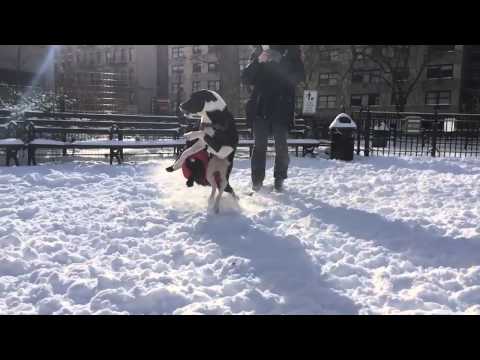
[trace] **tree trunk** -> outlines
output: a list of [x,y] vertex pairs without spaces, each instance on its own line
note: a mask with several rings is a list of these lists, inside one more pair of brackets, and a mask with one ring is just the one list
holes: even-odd
[[16,67],[16,96],[15,101],[16,103],[19,101],[20,95],[19,97],[20,87],[20,83],[22,58],[22,45],[17,45]]
[[239,50],[238,45],[217,45],[217,54],[220,77],[220,90],[219,92],[226,102],[229,109],[235,117],[240,113],[240,77],[239,54]]

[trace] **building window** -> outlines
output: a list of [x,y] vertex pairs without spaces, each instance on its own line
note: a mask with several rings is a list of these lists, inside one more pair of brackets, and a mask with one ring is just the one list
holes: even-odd
[[351,98],[351,106],[358,106],[358,107],[362,106],[362,96],[360,95],[352,95]]
[[197,55],[202,53],[201,46],[199,45],[194,45],[193,44],[192,49],[193,54]]
[[177,93],[182,91],[183,89],[182,84],[180,83],[172,83],[172,93],[177,94]]
[[193,66],[193,73],[200,73],[202,72],[202,68],[201,63],[194,63]]
[[379,106],[380,104],[380,95],[378,94],[360,94],[356,95],[352,95],[351,98],[351,106],[361,107],[364,106]]
[[133,86],[134,80],[134,71],[131,67],[129,70],[129,82],[131,86]]
[[451,105],[451,91],[432,91],[426,93],[426,99],[425,101],[426,105],[430,105],[434,106],[441,105]]
[[337,50],[324,50],[320,52],[319,55],[321,61],[338,61],[339,59],[339,51]]
[[429,50],[432,52],[438,53],[439,52],[451,52],[455,51],[455,45],[435,45],[433,46],[429,46]]
[[331,62],[332,61],[338,61],[339,59],[339,51],[337,50],[331,50],[329,54]]
[[172,68],[172,73],[179,74],[183,74],[184,70],[184,66],[182,65],[173,65]]
[[392,46],[386,46],[381,49],[382,53],[382,55],[386,57],[393,58],[395,54],[394,49]]
[[366,84],[371,83],[378,83],[380,80],[380,71],[376,70],[370,70],[368,71],[354,71],[352,74],[352,83],[362,83]]
[[217,72],[217,63],[208,63],[208,72]]
[[220,91],[220,80],[215,80],[213,81],[208,81],[208,90]]
[[368,105],[371,106],[379,106],[380,104],[380,95],[378,94],[369,94],[368,97]]
[[81,56],[80,52],[77,52],[76,55],[76,60],[77,64],[80,64],[81,62]]
[[111,52],[108,50],[106,50],[105,53],[105,60],[107,64],[110,64],[111,62]]
[[120,81],[124,83],[127,82],[127,78],[128,79],[126,70],[122,70],[120,74]]
[[134,48],[129,48],[128,52],[129,56],[129,60],[127,61],[132,62],[133,62],[134,58]]
[[121,51],[120,55],[120,59],[121,63],[125,63],[127,59],[126,53],[126,49],[123,48],[119,51]]
[[336,107],[336,102],[337,98],[336,95],[329,95],[323,96],[325,95],[320,95],[318,98],[318,109],[332,109]]
[[193,81],[192,84],[192,92],[194,92],[199,91],[201,86],[201,82],[199,81]]
[[118,56],[116,48],[113,52],[112,62],[115,63],[117,63],[118,59]]
[[172,58],[183,58],[184,56],[184,47],[172,47]]
[[448,78],[452,78],[453,76],[453,67],[452,63],[447,65],[436,65],[428,66],[427,71],[427,79],[435,79]]
[[319,85],[322,86],[333,86],[337,85],[338,81],[338,75],[335,73],[325,73],[319,75]]
[[101,64],[101,53],[99,50],[96,54],[96,58],[97,64]]

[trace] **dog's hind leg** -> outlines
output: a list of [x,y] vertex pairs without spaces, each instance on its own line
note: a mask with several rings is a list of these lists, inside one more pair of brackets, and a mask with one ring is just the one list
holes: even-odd
[[209,199],[209,203],[211,203],[214,199],[217,187],[216,179],[215,178],[215,174],[212,164],[209,164],[208,168],[207,169],[206,178],[212,189],[211,194]]
[[224,162],[226,166],[220,167],[223,169],[218,171],[219,176],[218,193],[215,203],[214,210],[217,215],[220,211],[220,204],[221,198],[228,184],[228,182],[226,178],[228,169],[228,162]]
[[204,148],[204,144],[200,141],[198,141],[189,148],[184,151],[179,158],[172,166],[166,169],[168,172],[172,172],[180,169],[185,161],[186,159],[202,150]]
[[220,201],[224,191],[225,187],[225,181],[221,180],[220,183],[219,189],[218,190],[218,194],[215,200],[214,209],[214,210],[217,215],[220,211]]

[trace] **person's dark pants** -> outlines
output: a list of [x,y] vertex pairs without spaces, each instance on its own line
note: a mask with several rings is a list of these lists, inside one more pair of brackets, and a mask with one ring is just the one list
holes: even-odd
[[236,149],[236,147],[233,152],[228,156],[227,160],[228,160],[230,164],[226,174],[227,184],[226,189],[225,187],[225,192],[229,193],[233,193],[234,192],[229,182],[230,175],[233,167],[233,162],[235,157]]
[[254,184],[263,182],[265,178],[266,158],[268,143],[268,138],[271,130],[275,141],[275,153],[274,178],[283,180],[287,178],[288,168],[290,159],[289,157],[287,141],[288,133],[288,124],[283,121],[279,121],[273,118],[270,119],[257,117],[253,122],[253,131],[255,142],[253,150],[251,162],[252,176],[252,181]]

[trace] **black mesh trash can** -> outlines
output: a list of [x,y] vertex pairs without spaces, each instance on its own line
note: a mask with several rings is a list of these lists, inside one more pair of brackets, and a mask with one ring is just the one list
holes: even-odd
[[354,133],[356,129],[356,125],[349,115],[342,113],[336,117],[329,127],[329,130],[331,138],[330,158],[345,161],[352,161],[354,154]]
[[384,123],[381,124],[376,126],[375,127],[373,132],[372,145],[373,147],[382,148],[383,148],[387,147],[389,134],[389,130],[388,126]]

